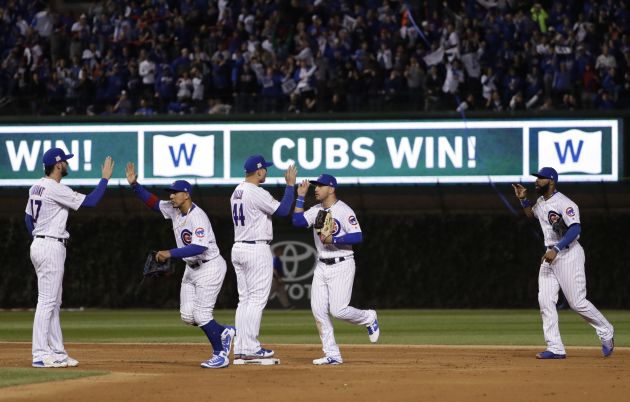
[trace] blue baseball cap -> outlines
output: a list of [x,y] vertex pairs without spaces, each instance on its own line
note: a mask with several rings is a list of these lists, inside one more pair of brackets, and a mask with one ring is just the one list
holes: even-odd
[[65,161],[72,158],[75,154],[66,154],[62,149],[58,148],[52,148],[44,153],[42,161],[45,166],[50,166],[62,161]]
[[558,182],[558,174],[556,170],[554,168],[550,167],[543,167],[537,172],[539,173],[533,173],[532,175],[539,178],[546,179],[550,179],[554,181],[554,182]]
[[337,181],[335,177],[331,175],[325,173],[320,175],[317,179],[308,181],[312,184],[315,185],[329,186],[335,188],[337,185]]
[[266,162],[262,155],[253,155],[248,157],[244,164],[244,169],[246,173],[251,173],[263,168],[267,168],[274,165],[272,162]]
[[185,192],[189,194],[193,193],[192,192],[192,187],[188,181],[184,180],[177,180],[172,183],[169,187],[165,189],[165,191],[173,193],[180,192]]

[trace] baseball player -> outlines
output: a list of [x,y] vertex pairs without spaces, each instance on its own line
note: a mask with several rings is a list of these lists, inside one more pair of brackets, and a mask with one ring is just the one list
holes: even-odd
[[[358,325],[366,325],[371,343],[377,342],[380,334],[376,310],[359,310],[349,305],[355,273],[355,264],[352,245],[362,243],[362,232],[354,211],[345,203],[337,198],[336,192],[337,182],[336,178],[328,174],[322,174],[315,180],[303,180],[296,191],[298,195],[293,216],[293,225],[297,227],[309,227],[313,225],[320,210],[331,211],[335,226],[333,234],[325,238],[314,231],[314,241],[317,251],[317,264],[314,272],[311,290],[311,307],[323,346],[324,357],[313,360],[313,365],[335,365],[343,363],[339,348],[335,340],[331,316]],[[310,184],[314,184],[316,200],[321,202],[304,212],[304,200]]]
[[165,190],[170,193],[170,201],[160,201],[157,196],[149,192],[138,183],[134,163],[128,162],[126,169],[126,177],[134,192],[150,209],[162,213],[165,219],[171,219],[177,247],[157,252],[155,260],[164,261],[170,258],[182,259],[186,264],[180,291],[180,309],[181,319],[187,324],[200,327],[212,345],[213,356],[201,363],[201,368],[222,368],[229,366],[229,357],[232,341],[235,335],[235,327],[220,325],[213,317],[214,306],[226,273],[226,263],[220,254],[210,222],[205,212],[191,200],[192,187],[186,180],[176,180]]
[[235,322],[238,332],[235,341],[235,364],[259,363],[266,364],[263,360],[274,356],[274,350],[262,348],[258,337],[263,310],[268,300],[273,276],[272,255],[269,245],[273,237],[272,216],[288,216],[292,205],[297,172],[295,166],[290,166],[285,173],[286,188],[281,203],[274,199],[269,192],[260,187],[267,177],[267,168],[273,165],[260,155],[252,155],[244,162],[245,180],[236,187],[230,199],[230,206],[233,218],[235,240],[231,255],[237,279],[239,301],[236,312]]
[[62,285],[66,254],[66,247],[69,235],[66,229],[67,220],[70,209],[77,210],[81,207],[95,207],[102,198],[114,168],[114,162],[110,156],[106,157],[102,166],[102,178],[95,189],[88,196],[73,191],[67,186],[61,183],[61,179],[68,174],[68,161],[74,154],[66,154],[61,148],[51,148],[44,153],[43,160],[45,176],[29,189],[29,197],[25,212],[25,223],[33,241],[30,248],[30,256],[38,278],[38,300],[34,319],[32,345],[32,366],[39,368],[77,367],[80,362],[68,356],[64,347],[60,319],[60,307],[62,300]]
[[566,359],[566,353],[560,334],[556,306],[559,290],[562,289],[570,307],[594,328],[601,341],[603,357],[607,357],[612,354],[614,347],[614,328],[593,304],[586,299],[585,253],[578,241],[581,231],[579,209],[573,201],[557,190],[558,174],[554,168],[544,167],[536,174],[535,187],[539,197],[533,205],[527,198],[527,190],[520,184],[513,184],[514,191],[528,218],[537,218],[543,231],[546,251],[542,258],[539,273],[539,290],[538,297],[542,318],[544,335],[547,346],[546,350],[535,355],[539,359]]

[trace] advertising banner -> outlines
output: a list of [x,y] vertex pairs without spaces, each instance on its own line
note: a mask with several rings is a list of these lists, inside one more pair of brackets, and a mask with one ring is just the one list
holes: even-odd
[[620,120],[557,120],[413,121],[395,122],[387,121],[322,123],[318,122],[282,123],[150,124],[72,125],[0,126],[0,186],[28,186],[43,174],[41,159],[44,152],[51,147],[59,147],[76,155],[69,162],[68,184],[94,185],[100,176],[100,165],[105,156],[110,155],[118,162],[111,184],[125,184],[124,167],[129,160],[136,163],[140,181],[145,184],[166,184],[180,177],[200,185],[235,185],[243,180],[243,162],[251,154],[260,154],[275,165],[269,168],[267,184],[283,183],[285,169],[293,163],[297,166],[300,177],[314,177],[323,172],[335,175],[342,184],[475,183],[531,181],[530,174],[543,166],[553,166],[563,177],[563,181],[616,181],[620,178],[621,154]]

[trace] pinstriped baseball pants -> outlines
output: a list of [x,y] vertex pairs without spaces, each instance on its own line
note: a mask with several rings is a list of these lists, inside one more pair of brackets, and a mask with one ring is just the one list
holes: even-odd
[[354,258],[349,258],[344,261],[331,265],[327,265],[318,260],[314,273],[311,291],[311,307],[323,346],[322,351],[329,357],[341,357],[340,351],[335,339],[331,316],[357,325],[369,325],[374,319],[368,310],[362,310],[349,306],[356,268]]
[[64,267],[66,255],[66,247],[60,242],[53,239],[47,239],[35,238],[30,249],[30,255],[38,280],[38,300],[33,324],[32,347],[33,362],[47,356],[63,359],[68,356],[64,348],[62,332],[60,324],[60,309],[62,298],[62,284],[64,273]]
[[237,284],[239,299],[235,317],[236,335],[234,342],[234,354],[253,354],[260,350],[261,346],[258,339],[263,310],[267,303],[271,287],[273,272],[273,258],[269,244],[250,244],[237,242],[233,246],[231,256],[237,279]]
[[221,289],[227,269],[225,260],[220,256],[202,264],[196,268],[186,267],[184,274],[182,278],[180,293],[180,315],[183,322],[192,325],[203,326],[213,319],[213,313],[217,297]]
[[565,354],[565,349],[560,334],[556,305],[560,288],[562,290],[571,308],[593,327],[600,339],[607,340],[613,337],[614,328],[600,312],[586,297],[585,256],[584,251],[580,244],[576,242],[568,249],[562,250],[551,264],[544,262],[540,265],[539,278],[539,291],[538,296],[543,325],[543,331],[548,350],[558,354]]

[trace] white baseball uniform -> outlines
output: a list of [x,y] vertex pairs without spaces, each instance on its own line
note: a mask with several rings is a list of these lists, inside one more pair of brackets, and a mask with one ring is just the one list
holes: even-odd
[[258,338],[263,310],[267,302],[270,292],[273,274],[272,255],[269,244],[273,237],[272,216],[281,203],[274,199],[268,191],[252,183],[244,182],[238,185],[232,195],[230,200],[234,226],[235,240],[232,250],[231,258],[235,269],[239,298],[235,319],[235,324],[237,331],[233,353],[249,355],[258,352],[261,348]]
[[[547,344],[547,350],[557,354],[566,354],[560,335],[556,305],[560,288],[562,290],[571,308],[575,311],[596,330],[597,335],[603,340],[611,340],[614,331],[613,327],[593,304],[586,299],[585,255],[583,249],[576,238],[568,247],[560,251],[552,263],[543,262],[540,267],[539,276],[539,292],[538,297],[543,323],[544,338]],[[580,222],[579,210],[576,204],[562,193],[556,192],[547,201],[541,195],[531,210],[539,221],[544,235],[545,247],[551,248],[561,241],[562,236],[553,230],[553,223],[562,218],[567,227]]]
[[159,208],[165,218],[172,220],[173,230],[178,248],[184,247],[190,244],[194,244],[206,247],[205,251],[198,255],[184,258],[186,268],[182,280],[180,294],[180,309],[181,319],[186,323],[192,325],[203,326],[212,320],[215,303],[223,283],[226,272],[226,262],[220,254],[210,222],[205,212],[193,203],[191,209],[183,215],[178,208],[173,207],[170,201],[160,201]]
[[41,360],[48,357],[58,360],[66,359],[68,355],[64,348],[62,332],[60,324],[60,309],[62,298],[62,285],[66,253],[65,241],[70,237],[66,227],[69,209],[78,210],[86,196],[72,190],[67,186],[45,176],[29,189],[29,197],[25,212],[33,217],[34,228],[32,233],[34,239],[30,248],[30,256],[38,278],[38,298],[33,327],[32,349],[33,361]]
[[[376,319],[376,313],[372,310],[360,310],[349,306],[355,273],[355,263],[352,245],[334,244],[323,244],[314,228],[314,241],[318,254],[317,264],[314,272],[311,291],[311,307],[321,339],[325,356],[341,360],[341,356],[339,348],[335,341],[333,325],[330,315],[335,318],[359,325],[368,325]],[[339,200],[328,209],[331,213],[335,224],[334,228],[333,237],[337,237],[352,233],[361,232],[359,223],[353,210],[342,201]],[[309,227],[312,226],[319,211],[325,209],[321,203],[305,211],[304,215]],[[328,264],[321,260],[327,260]]]

